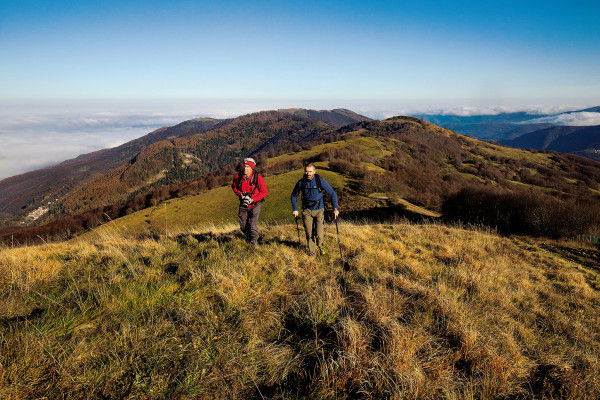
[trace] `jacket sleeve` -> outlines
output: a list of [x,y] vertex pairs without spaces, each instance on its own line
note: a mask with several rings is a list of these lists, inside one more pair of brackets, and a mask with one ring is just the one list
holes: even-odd
[[239,175],[235,175],[234,180],[233,178],[232,188],[235,194],[239,197],[242,193],[242,192],[238,190],[236,186],[236,182],[239,178]]
[[321,185],[322,187],[330,197],[331,197],[334,209],[337,210],[338,208],[338,201],[337,196],[335,192],[329,183],[322,177],[321,178]]
[[267,194],[268,193],[266,184],[264,178],[259,173],[257,177],[257,182],[259,187],[259,191],[252,196],[252,201],[254,202],[258,202],[262,200]]
[[301,190],[301,181],[298,181],[293,190],[291,194],[291,200],[293,211],[298,211],[297,198]]

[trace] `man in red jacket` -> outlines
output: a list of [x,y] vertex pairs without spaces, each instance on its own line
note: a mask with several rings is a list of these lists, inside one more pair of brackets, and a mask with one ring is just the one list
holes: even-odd
[[240,228],[246,237],[248,242],[253,246],[256,245],[258,237],[258,227],[257,229],[258,220],[261,209],[261,202],[267,194],[267,188],[263,177],[254,170],[256,163],[253,158],[244,158],[244,173],[235,175],[232,185],[233,192],[240,198],[239,215]]

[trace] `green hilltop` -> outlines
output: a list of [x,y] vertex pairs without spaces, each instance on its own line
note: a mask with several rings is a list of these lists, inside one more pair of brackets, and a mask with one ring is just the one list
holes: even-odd
[[[315,162],[319,172],[332,184],[339,196],[342,218],[379,220],[402,217],[418,220],[443,216],[471,223],[483,223],[498,227],[506,233],[520,233],[552,236],[590,234],[600,225],[600,216],[597,212],[600,201],[600,163],[575,157],[513,149],[469,138],[413,118],[397,117],[382,121],[364,121],[343,129],[337,135],[282,154],[272,154],[262,158],[259,169],[265,177],[269,191],[260,217],[264,221],[285,223],[291,220],[289,197],[294,184],[302,175],[302,164],[308,161]],[[134,234],[167,235],[169,224],[186,229],[235,222],[237,202],[229,186],[232,176],[225,175],[222,180],[227,186],[217,187],[194,195],[171,199],[162,204],[135,212],[109,224],[112,228],[125,229]],[[580,217],[576,222],[568,217],[576,211]]]

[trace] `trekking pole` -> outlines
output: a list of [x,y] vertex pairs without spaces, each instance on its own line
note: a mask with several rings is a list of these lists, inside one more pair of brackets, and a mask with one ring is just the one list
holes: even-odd
[[298,221],[298,217],[296,215],[295,219],[297,228],[298,240],[298,246],[301,247],[301,241],[300,237]]
[[342,253],[340,235],[339,236],[338,218],[335,218],[336,229],[337,233],[338,242],[340,254],[341,259],[343,268],[344,270],[348,270],[349,269],[349,265],[347,261],[345,261]]

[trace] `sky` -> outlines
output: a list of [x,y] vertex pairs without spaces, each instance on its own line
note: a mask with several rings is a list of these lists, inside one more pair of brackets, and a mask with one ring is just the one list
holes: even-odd
[[411,1],[268,1],[118,0],[75,1],[1,0],[0,5],[0,178],[47,165],[97,149],[120,144],[160,127],[198,116],[230,117],[254,111],[291,107],[323,109],[348,108],[373,118],[422,112],[485,113],[516,110],[571,110],[600,105],[600,52],[599,3],[587,0],[566,2],[551,1],[455,2],[427,0]]

